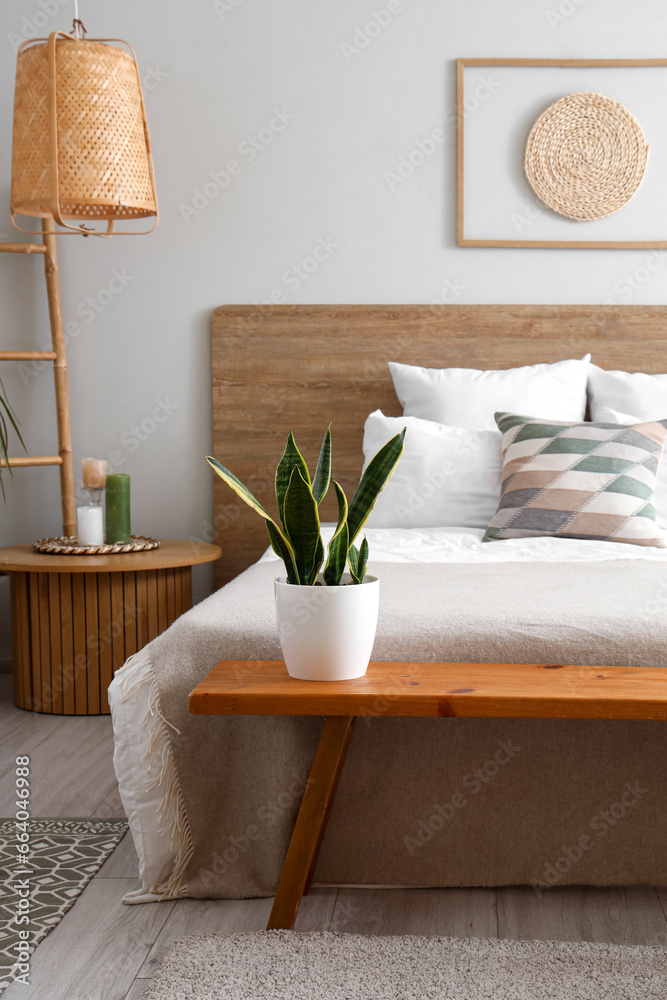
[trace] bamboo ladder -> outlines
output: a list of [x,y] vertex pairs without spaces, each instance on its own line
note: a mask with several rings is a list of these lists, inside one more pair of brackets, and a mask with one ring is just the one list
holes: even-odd
[[54,221],[51,217],[42,220],[43,243],[0,243],[0,252],[44,255],[47,292],[51,331],[52,351],[0,351],[0,361],[52,361],[54,365],[58,442],[58,456],[10,457],[8,463],[11,468],[28,467],[59,466],[63,525],[64,536],[76,535],[76,517],[68,385],[68,377]]

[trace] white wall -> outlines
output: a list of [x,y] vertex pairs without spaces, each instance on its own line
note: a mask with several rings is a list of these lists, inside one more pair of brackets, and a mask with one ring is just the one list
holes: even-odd
[[[174,537],[205,536],[211,519],[211,475],[202,458],[210,449],[209,316],[217,304],[260,301],[279,291],[287,302],[428,302],[455,287],[459,302],[594,302],[627,300],[613,287],[643,264],[647,251],[462,250],[455,247],[454,129],[447,121],[455,100],[453,59],[463,56],[662,57],[667,49],[667,10],[660,0],[391,0],[395,16],[364,48],[349,49],[376,12],[387,10],[388,0],[145,0],[80,0],[80,13],[92,36],[121,36],[133,42],[144,77],[162,213],[160,228],[149,238],[106,241],[64,237],[59,244],[65,319],[78,325],[69,345],[71,404],[76,468],[82,456],[121,453],[122,469],[132,473],[134,528],[145,533]],[[2,0],[0,7],[0,219],[0,234],[10,234],[8,210],[15,37],[48,19],[48,30],[69,29],[74,5],[56,0]],[[42,346],[49,335],[40,259],[1,257],[2,348]],[[19,470],[9,486],[6,507],[0,506],[0,544],[23,543],[60,531],[58,477],[54,470]],[[32,453],[48,453],[56,446],[50,369],[22,378],[17,366],[6,365],[4,379]],[[385,178],[417,144],[445,122],[446,139],[412,176],[392,188]],[[233,159],[240,167],[227,186],[194,214],[183,210],[204,185]],[[633,291],[630,302],[667,302],[667,266]],[[290,269],[309,255],[320,238],[336,248],[300,286]],[[126,285],[100,313],[87,312],[86,300],[108,286],[114,270],[128,276]],[[243,140],[274,124],[279,111],[291,119],[252,161]],[[140,443],[132,428],[151,418],[160,400],[169,404],[171,415]],[[0,584],[0,659],[9,655],[8,585]],[[203,570],[196,575],[198,597],[204,593],[211,577]]]

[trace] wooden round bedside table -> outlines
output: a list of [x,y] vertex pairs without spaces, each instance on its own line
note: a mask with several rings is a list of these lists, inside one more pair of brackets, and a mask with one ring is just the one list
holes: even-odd
[[162,540],[159,548],[143,552],[101,556],[58,556],[38,553],[29,545],[0,548],[0,574],[10,574],[13,642],[14,701],[17,707],[50,714],[79,715],[110,714],[106,691],[115,673],[130,656],[156,637],[192,606],[191,566],[217,560],[222,552],[217,545],[179,540]]

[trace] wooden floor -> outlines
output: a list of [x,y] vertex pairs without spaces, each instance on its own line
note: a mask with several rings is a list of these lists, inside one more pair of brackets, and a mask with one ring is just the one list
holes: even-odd
[[[314,889],[304,901],[296,923],[296,931],[330,930],[348,933],[446,935],[667,945],[667,890],[635,886],[627,889],[559,888],[537,896],[531,888],[451,890]],[[130,906],[121,905],[123,894],[139,885],[135,850],[127,835],[50,936],[41,943],[31,960],[32,986],[11,985],[2,995],[5,1000],[138,1000],[172,939],[182,936],[264,929],[271,906],[271,899],[235,901],[183,901]],[[0,803],[12,803],[12,769],[17,753],[32,756],[32,815],[50,817],[123,816],[112,765],[112,739],[110,718],[59,718],[23,712],[13,706],[10,677],[0,674]]]

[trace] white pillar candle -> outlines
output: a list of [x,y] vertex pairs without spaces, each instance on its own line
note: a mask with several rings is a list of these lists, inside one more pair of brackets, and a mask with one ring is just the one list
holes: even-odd
[[85,489],[104,489],[105,483],[107,472],[107,461],[93,458],[84,458],[82,461],[83,485]]
[[89,505],[77,508],[77,520],[78,540],[80,545],[100,545],[104,544],[104,524],[103,509],[101,505]]

